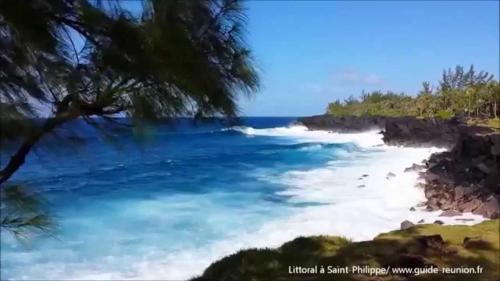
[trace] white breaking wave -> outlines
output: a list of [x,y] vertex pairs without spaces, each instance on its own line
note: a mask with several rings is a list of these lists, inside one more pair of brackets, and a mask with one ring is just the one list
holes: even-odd
[[385,144],[384,143],[378,131],[370,131],[358,133],[340,133],[316,130],[317,131],[312,131],[301,125],[293,125],[295,126],[260,129],[256,129],[251,127],[233,127],[232,130],[238,131],[247,135],[263,136],[282,137],[298,142],[310,142],[314,141],[326,143],[354,143],[362,147],[371,147]]
[[[344,143],[354,143],[366,149],[361,157],[351,155],[332,161],[324,168],[302,171],[290,171],[273,178],[265,178],[286,184],[289,188],[279,194],[290,196],[290,202],[299,203],[322,203],[324,204],[297,208],[296,212],[286,219],[272,220],[265,224],[256,232],[235,234],[233,238],[217,242],[206,248],[183,252],[181,255],[171,255],[166,263],[171,267],[150,268],[148,278],[157,278],[161,276],[168,276],[174,278],[188,278],[199,274],[212,262],[242,249],[258,247],[277,247],[299,236],[322,235],[340,235],[359,241],[371,239],[381,233],[398,229],[402,221],[409,220],[415,223],[423,219],[425,223],[431,223],[438,219],[448,224],[474,224],[482,221],[483,217],[468,213],[458,217],[440,217],[440,211],[428,212],[421,207],[411,212],[410,208],[426,200],[423,190],[417,187],[419,181],[417,172],[404,172],[405,168],[422,161],[435,152],[444,151],[439,148],[414,148],[387,146],[383,143],[381,135],[376,131],[346,134],[333,133],[324,131],[310,131],[302,125],[267,129],[256,129],[249,127],[236,127],[232,129],[248,135],[283,137],[299,142]],[[393,173],[394,177],[387,175]]]
[[[419,148],[393,147],[384,145],[380,134],[375,131],[361,133],[345,134],[332,133],[324,131],[309,131],[303,125],[269,129],[256,129],[248,127],[236,127],[231,129],[250,135],[281,137],[291,142],[356,143],[362,150],[339,155],[326,166],[318,169],[288,171],[278,175],[265,176],[259,179],[279,182],[288,188],[278,193],[289,197],[289,203],[321,203],[298,208],[287,218],[271,218],[256,231],[245,233],[229,233],[229,238],[196,248],[187,249],[171,252],[159,252],[151,251],[149,255],[120,262],[127,264],[126,270],[116,270],[95,266],[72,264],[52,264],[52,268],[43,268],[52,274],[47,278],[62,279],[134,279],[142,280],[165,279],[181,280],[197,276],[214,261],[243,249],[258,247],[276,247],[299,236],[322,235],[341,235],[357,241],[371,239],[380,233],[398,229],[402,220],[409,220],[415,223],[423,219],[426,224],[438,219],[448,224],[474,224],[482,221],[482,217],[470,214],[465,214],[459,218],[473,219],[469,221],[458,221],[456,217],[439,217],[440,212],[427,212],[420,208],[412,212],[409,208],[425,201],[424,191],[416,186],[419,180],[417,172],[404,172],[404,169],[429,157],[431,153],[443,150],[438,148]],[[114,260],[120,257],[107,257]]]
[[[460,217],[439,217],[440,211],[428,212],[420,208],[411,212],[409,208],[425,201],[424,191],[417,187],[418,179],[417,172],[404,172],[405,168],[426,159],[433,153],[444,150],[437,148],[417,148],[393,147],[384,145],[381,134],[376,131],[358,133],[342,134],[323,131],[309,131],[304,125],[266,129],[257,129],[249,127],[234,127],[233,129],[248,135],[282,137],[294,142],[349,143],[354,143],[364,148],[363,155],[346,155],[337,160],[332,161],[324,168],[302,171],[289,171],[281,175],[267,179],[281,182],[289,187],[280,194],[290,196],[290,203],[321,203],[325,204],[297,208],[296,212],[285,219],[273,220],[272,218],[257,231],[250,233],[236,233],[232,238],[217,242],[203,248],[171,254],[161,263],[137,263],[133,265],[141,272],[137,279],[157,279],[167,276],[173,279],[186,279],[200,274],[211,263],[223,257],[243,249],[257,247],[278,247],[284,243],[300,236],[321,235],[341,235],[357,241],[372,239],[380,233],[398,229],[402,220],[409,220],[415,223],[422,219],[427,223],[431,223],[438,219],[448,224],[474,224],[483,220],[481,216],[466,214]],[[387,178],[387,173],[393,173],[397,176]],[[457,218],[473,219],[468,221],[458,221]]]

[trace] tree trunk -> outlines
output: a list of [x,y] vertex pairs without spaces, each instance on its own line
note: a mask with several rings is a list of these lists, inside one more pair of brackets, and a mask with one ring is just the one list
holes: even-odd
[[0,186],[10,178],[24,163],[27,155],[35,144],[39,141],[41,137],[47,133],[51,132],[53,129],[62,124],[77,117],[77,115],[71,114],[66,112],[47,119],[43,126],[37,130],[28,135],[20,147],[14,155],[10,159],[8,163],[0,172]]

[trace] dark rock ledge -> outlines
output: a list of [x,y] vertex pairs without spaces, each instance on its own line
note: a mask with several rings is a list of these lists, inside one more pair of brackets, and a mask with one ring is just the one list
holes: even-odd
[[428,169],[420,174],[425,180],[424,186],[428,210],[445,210],[443,215],[470,212],[489,218],[499,218],[500,187],[499,164],[500,154],[500,134],[493,133],[484,135],[461,134],[452,150],[433,154],[425,163]]
[[431,119],[419,119],[412,117],[387,117],[367,116],[361,117],[353,116],[335,117],[328,115],[319,115],[315,116],[299,118],[297,121],[312,130],[325,130],[337,132],[358,132],[370,130],[380,130],[383,135],[383,139],[386,144],[393,145],[416,146],[429,146],[452,147],[459,135],[461,130],[463,130],[462,122],[457,118],[446,120],[433,118]]

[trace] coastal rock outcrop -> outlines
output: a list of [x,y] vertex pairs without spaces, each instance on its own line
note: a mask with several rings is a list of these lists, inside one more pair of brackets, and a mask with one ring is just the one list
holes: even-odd
[[414,226],[415,225],[411,222],[407,220],[406,220],[402,222],[401,225],[400,229],[403,230],[409,229],[410,228]]
[[404,169],[404,172],[410,172],[419,171],[425,168],[425,166],[423,165],[419,165],[414,163],[413,165]]
[[347,116],[337,117],[330,115],[327,114],[323,115],[317,115],[308,117],[304,117],[298,118],[297,122],[305,126],[311,130],[325,130],[339,132],[355,132],[371,130],[382,130],[385,126],[387,117],[376,117],[368,116],[364,117],[352,116]]
[[[470,126],[460,118],[444,119],[433,118],[423,119],[407,117],[348,116],[338,117],[327,115],[318,115],[309,117],[299,118],[298,122],[313,130],[325,130],[341,132],[356,132],[376,129],[381,131],[385,143],[391,145],[417,146],[430,146],[447,147],[449,151],[434,154],[421,165],[416,164],[404,170],[407,172],[425,170],[419,174],[425,181],[423,186],[427,200],[426,209],[430,211],[443,210],[445,216],[468,212],[481,215],[488,218],[496,218],[500,216],[500,169],[499,165],[500,155],[500,133],[486,127]],[[393,176],[388,174],[387,179]]]
[[449,147],[454,144],[459,134],[461,122],[456,118],[454,118],[447,120],[435,118],[427,119],[419,119],[411,117],[394,117],[396,118],[391,118],[386,121],[383,133],[383,139],[386,144],[393,145],[416,146],[432,146]]
[[325,130],[339,132],[357,132],[371,130],[381,130],[384,142],[391,145],[420,146],[430,145],[435,146],[451,147],[455,142],[461,129],[462,122],[458,118],[454,118],[446,120],[437,118],[425,119],[420,119],[412,117],[395,117],[373,116],[344,116],[338,117],[326,114],[299,118],[297,121],[311,130]]
[[427,205],[429,209],[439,209],[447,211],[447,214],[466,212],[470,212],[489,218],[497,218],[500,214],[500,179],[498,163],[500,155],[500,134],[496,133],[484,134],[486,135],[461,133],[452,151],[433,154],[426,163],[428,169],[420,175],[427,181],[424,186],[425,194],[428,200]]

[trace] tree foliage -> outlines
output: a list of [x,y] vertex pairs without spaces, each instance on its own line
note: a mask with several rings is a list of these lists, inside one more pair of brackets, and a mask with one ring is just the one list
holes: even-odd
[[25,245],[30,242],[33,235],[38,235],[53,234],[55,230],[56,226],[47,209],[40,195],[30,194],[22,185],[13,185],[0,189],[0,198],[2,203],[0,206],[0,229],[11,233],[20,242]]
[[[193,115],[200,116],[218,115],[235,116],[238,110],[236,102],[239,95],[253,93],[258,87],[258,78],[250,53],[244,40],[245,14],[240,1],[233,0],[167,1],[156,0],[142,1],[142,10],[138,13],[123,8],[120,1],[60,0],[0,0],[0,110],[1,129],[0,140],[24,134],[24,138],[18,150],[0,173],[0,185],[4,182],[22,165],[27,154],[42,136],[68,121],[81,118],[93,126],[92,116],[111,117],[118,113],[125,114],[135,125],[165,117]],[[49,109],[51,115],[42,122],[31,122],[43,108]]]
[[375,91],[371,93],[363,93],[360,98],[351,97],[343,102],[338,100],[329,104],[327,109],[327,113],[337,116],[352,115],[361,116],[365,115],[380,116],[407,116],[448,118],[458,115],[469,117],[486,118],[498,118],[500,98],[500,86],[498,81],[493,79],[492,75],[484,71],[476,72],[472,65],[467,72],[460,65],[453,69],[444,70],[435,92],[429,82],[424,82],[421,90],[415,97],[401,93]]

